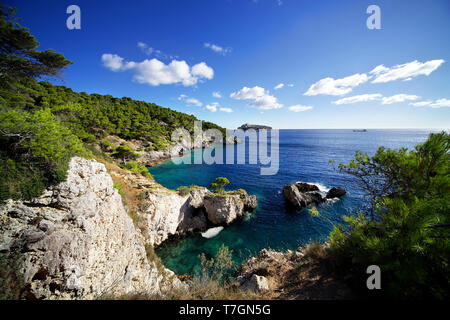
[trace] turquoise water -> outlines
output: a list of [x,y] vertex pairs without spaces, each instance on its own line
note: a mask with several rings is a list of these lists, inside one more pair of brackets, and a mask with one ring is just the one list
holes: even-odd
[[[287,207],[282,193],[283,185],[299,181],[318,183],[325,189],[337,186],[344,187],[349,193],[339,201],[325,203],[317,207],[322,216],[328,217],[334,223],[342,223],[342,215],[353,212],[365,204],[362,192],[349,177],[335,171],[329,160],[333,158],[337,163],[350,161],[357,149],[372,155],[379,146],[394,148],[406,147],[411,149],[418,143],[425,141],[430,131],[426,130],[370,130],[366,132],[354,132],[350,130],[280,130],[279,151],[280,157],[278,174],[270,176],[260,176],[260,164],[255,165],[219,164],[209,165],[203,164],[177,165],[169,161],[151,168],[150,171],[156,180],[167,188],[175,189],[183,185],[197,185],[206,186],[218,176],[225,176],[231,181],[228,190],[243,188],[249,193],[258,195],[258,207],[255,213],[241,221],[237,222],[226,228],[213,238],[204,238],[199,234],[180,240],[164,243],[156,250],[166,267],[178,274],[192,274],[201,271],[198,257],[202,252],[209,256],[214,256],[220,246],[224,244],[233,250],[233,258],[238,263],[265,247],[269,247],[279,250],[294,249],[313,240],[325,240],[333,226],[325,219],[311,217],[306,210],[293,210]],[[236,146],[228,146],[225,148],[236,148]]]

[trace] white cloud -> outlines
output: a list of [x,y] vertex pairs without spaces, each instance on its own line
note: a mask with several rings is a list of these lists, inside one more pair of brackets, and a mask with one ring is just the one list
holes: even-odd
[[383,97],[382,100],[382,104],[389,104],[407,101],[408,100],[416,100],[420,98],[420,97],[416,95],[399,94],[388,97]]
[[101,59],[105,67],[113,71],[125,71],[129,70],[133,72],[133,79],[140,83],[145,83],[153,86],[157,86],[161,84],[171,84],[180,83],[186,86],[190,86],[194,85],[199,81],[203,79],[212,79],[214,75],[213,69],[206,65],[206,63],[202,62],[191,67],[184,61],[172,60],[168,65],[155,58],[150,60],[146,59],[141,62],[124,62],[123,58],[114,54],[103,54]]
[[156,57],[160,59],[173,59],[178,57],[176,56],[168,55],[159,50],[153,48],[143,42],[138,42],[137,44],[138,48],[140,48],[143,53],[149,56],[153,54]]
[[371,83],[383,83],[401,79],[408,81],[417,76],[421,75],[425,75],[427,76],[437,69],[441,65],[445,62],[442,58],[437,60],[432,60],[422,63],[416,60],[411,62],[399,65],[394,66],[391,68],[385,67],[384,65],[380,65],[376,67],[370,72],[375,78]]
[[450,107],[450,99],[442,98],[444,99],[439,99],[433,102],[434,101],[423,101],[414,103],[410,103],[410,105],[412,105],[416,107],[421,107],[425,106],[433,108]]
[[285,85],[282,83],[279,84],[274,87],[275,91],[276,90],[283,88]]
[[148,46],[147,44],[142,42],[138,42],[137,45],[142,51],[143,52],[148,55],[151,55],[152,54],[154,50],[153,48]]
[[421,101],[419,102],[410,103],[408,104],[416,107],[428,106],[432,103],[434,102],[432,101]]
[[200,107],[204,104],[202,102],[195,98],[190,97],[186,96],[188,95],[182,94],[176,100],[185,101],[188,106],[195,106]]
[[261,110],[279,109],[284,105],[278,103],[277,99],[262,87],[256,86],[252,88],[246,87],[245,86],[237,92],[230,93],[230,97],[237,100],[253,100],[249,105],[250,107],[257,108]]
[[230,97],[234,99],[239,100],[255,99],[264,95],[265,93],[265,89],[261,87],[257,86],[256,86],[252,88],[246,87],[244,86],[242,89],[237,92],[230,93]]
[[201,107],[203,105],[202,102],[201,103],[198,99],[192,98],[188,98],[185,100],[188,105],[193,105],[199,107]]
[[263,95],[265,96],[258,97],[248,106],[262,110],[264,110],[277,109],[282,108],[283,105],[278,103],[277,99],[274,96],[270,95]]
[[369,77],[364,73],[360,74],[356,74],[346,77],[339,79],[334,79],[329,77],[322,79],[310,86],[309,90],[303,95],[312,96],[321,94],[326,95],[343,95],[348,93],[352,91],[352,88],[357,86],[368,81]]
[[295,112],[301,112],[313,109],[313,107],[311,106],[305,106],[298,104],[300,105],[296,105],[290,106],[289,105],[288,110]]
[[104,66],[112,71],[120,71],[123,67],[123,58],[115,54],[103,54],[101,58]]
[[216,102],[209,104],[205,106],[205,109],[208,111],[212,112],[216,112],[217,110],[218,103]]
[[433,60],[427,61],[423,63],[416,60],[408,63],[394,66],[390,68],[383,65],[379,65],[372,69],[368,75],[365,73],[359,73],[339,79],[335,79],[330,77],[324,78],[313,84],[309,88],[303,95],[312,96],[321,94],[326,95],[343,95],[351,92],[353,88],[372,79],[371,83],[383,83],[397,80],[410,81],[415,77],[421,75],[429,75],[438,68],[446,61],[442,59]]
[[450,100],[448,99],[442,98],[444,99],[440,99],[435,102],[431,104],[431,106],[436,108],[443,107],[450,107]]
[[225,55],[231,52],[232,50],[232,48],[228,47],[225,48],[221,46],[214,44],[208,43],[204,43],[204,47],[208,48],[215,52],[220,54]]
[[230,108],[223,107],[219,107],[219,103],[217,102],[213,102],[205,106],[205,110],[212,112],[217,112],[217,110],[221,111],[222,112],[231,113],[234,111]]
[[361,94],[363,95],[358,95],[344,98],[332,102],[337,105],[345,104],[349,104],[361,102],[365,102],[374,100],[378,100],[382,98],[383,96],[380,94]]
[[212,93],[212,96],[216,98],[222,98],[222,96],[220,92],[216,91]]
[[200,62],[202,63],[197,64],[192,67],[192,75],[196,76],[200,78],[212,79],[214,75],[214,72],[212,68],[208,66],[207,66],[205,62]]
[[287,84],[288,87],[294,87],[294,84]]

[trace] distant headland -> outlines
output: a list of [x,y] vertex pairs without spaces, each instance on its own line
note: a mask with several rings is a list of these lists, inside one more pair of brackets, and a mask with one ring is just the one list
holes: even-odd
[[242,125],[237,129],[247,130],[251,129],[258,130],[270,130],[273,128],[269,126],[259,125],[246,123]]

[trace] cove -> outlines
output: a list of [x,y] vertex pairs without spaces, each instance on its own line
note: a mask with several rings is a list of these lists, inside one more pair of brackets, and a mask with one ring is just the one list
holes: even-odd
[[[240,263],[251,255],[257,254],[261,249],[269,247],[278,250],[295,249],[314,240],[325,241],[333,226],[325,219],[311,217],[306,210],[293,210],[287,207],[282,192],[284,184],[300,181],[318,184],[325,190],[339,185],[347,190],[347,195],[338,201],[332,201],[316,206],[321,215],[328,217],[334,224],[343,223],[342,215],[350,214],[365,206],[364,195],[351,178],[336,171],[329,162],[330,159],[340,162],[348,162],[357,150],[373,155],[378,147],[398,148],[403,147],[411,148],[415,145],[426,140],[430,130],[369,130],[365,132],[355,132],[351,130],[280,130],[279,151],[279,172],[272,176],[260,176],[260,165],[240,164],[182,164],[176,165],[170,161],[165,162],[149,169],[157,182],[170,189],[176,189],[180,186],[192,184],[206,186],[218,176],[227,177],[231,182],[227,189],[232,190],[243,188],[250,194],[258,195],[258,207],[256,212],[222,230],[214,237],[206,238],[199,234],[178,240],[163,243],[156,250],[165,266],[180,275],[187,274],[195,274],[200,272],[200,261],[198,257],[202,252],[212,258],[223,243],[233,251],[233,258],[236,263]],[[192,150],[191,156],[203,150]],[[236,145],[228,145],[223,148],[236,148]]]

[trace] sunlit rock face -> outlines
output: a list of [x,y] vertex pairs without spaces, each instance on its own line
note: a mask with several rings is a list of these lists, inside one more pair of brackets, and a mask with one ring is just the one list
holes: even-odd
[[42,196],[29,202],[10,200],[0,207],[0,251],[2,265],[10,266],[10,271],[3,269],[4,283],[2,294],[10,298],[65,299],[93,299],[109,296],[118,296],[131,293],[155,293],[161,289],[163,276],[147,258],[143,238],[135,228],[122,203],[121,197],[113,186],[113,182],[104,165],[95,161],[74,157],[70,163],[67,181],[46,190]]

